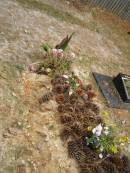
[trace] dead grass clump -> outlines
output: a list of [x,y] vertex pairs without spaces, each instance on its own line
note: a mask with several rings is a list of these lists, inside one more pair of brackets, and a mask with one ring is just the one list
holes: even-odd
[[90,169],[92,173],[106,173],[104,169],[101,169],[103,168],[99,165],[94,165],[96,166],[91,166],[91,169]]
[[124,155],[121,159],[122,159],[123,163],[123,168],[121,169],[121,173],[130,173],[130,162],[128,158]]
[[99,115],[100,111],[99,107],[95,104],[93,102],[90,107],[91,110],[97,115]]
[[92,173],[90,169],[86,167],[85,169],[81,169],[80,173]]
[[101,166],[104,170],[106,173],[119,173],[119,172],[116,166],[111,162],[107,161],[103,161],[101,164]]
[[116,165],[116,166],[120,171],[123,167],[123,161],[120,157],[119,155],[114,155],[110,156],[107,160]]
[[63,141],[67,141],[72,134],[72,132],[71,128],[67,127],[63,128],[60,134],[60,136]]
[[26,166],[22,164],[20,166],[20,164],[16,166],[16,169],[17,173],[26,173],[27,171]]

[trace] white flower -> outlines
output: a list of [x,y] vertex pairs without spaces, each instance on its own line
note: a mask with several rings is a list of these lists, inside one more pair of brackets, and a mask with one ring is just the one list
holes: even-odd
[[62,53],[64,51],[61,49],[57,49],[58,54],[59,53]]
[[109,132],[108,130],[105,130],[104,133],[106,136],[110,133]]
[[64,75],[62,76],[66,79],[70,78],[66,75]]
[[103,128],[106,130],[110,129],[106,126]]
[[106,127],[104,127],[104,134],[107,135],[109,134],[109,129],[106,125]]
[[74,90],[70,89],[69,94],[70,95],[74,92],[72,91]]
[[102,125],[100,124],[98,125],[92,130],[93,134],[97,135],[95,136],[100,136],[102,131]]
[[103,158],[103,154],[101,152],[99,155],[100,160],[101,159]]
[[57,56],[60,56],[62,59],[63,55],[63,50],[61,49],[57,49]]

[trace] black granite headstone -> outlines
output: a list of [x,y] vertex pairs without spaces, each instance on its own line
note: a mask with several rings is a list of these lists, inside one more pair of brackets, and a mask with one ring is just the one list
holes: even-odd
[[113,81],[114,78],[112,77],[101,74],[94,72],[93,73],[94,77],[102,93],[106,99],[108,103],[109,106],[115,108],[121,109],[125,109],[130,110],[130,103],[124,102],[121,97]]
[[120,73],[113,79],[114,85],[115,83],[116,88],[118,91],[123,101],[126,102],[130,103],[130,76]]

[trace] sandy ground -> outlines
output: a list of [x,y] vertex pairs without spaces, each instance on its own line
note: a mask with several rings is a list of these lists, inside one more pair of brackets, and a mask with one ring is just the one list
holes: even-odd
[[[36,173],[69,173],[78,172],[78,171],[75,161],[68,158],[66,146],[60,139],[59,135],[61,127],[59,121],[59,117],[56,108],[57,106],[54,100],[51,101],[47,104],[40,106],[37,101],[39,97],[47,91],[51,89],[50,79],[47,77],[29,73],[27,70],[27,65],[42,58],[41,43],[48,42],[53,46],[59,42],[67,34],[75,31],[76,33],[72,40],[68,51],[73,51],[76,55],[75,61],[73,63],[73,70],[86,82],[92,82],[98,95],[97,101],[98,101],[101,107],[101,112],[108,111],[111,115],[105,119],[110,123],[116,124],[124,132],[130,136],[130,132],[129,128],[130,120],[128,111],[115,110],[107,108],[103,98],[102,98],[91,75],[92,71],[100,72],[106,74],[115,75],[119,72],[130,74],[130,37],[127,33],[130,29],[130,24],[123,22],[121,22],[119,18],[100,10],[96,9],[82,8],[76,9],[70,4],[63,1],[53,0],[42,0],[38,1],[32,0],[32,4],[29,0],[12,0],[0,0],[0,85],[0,166],[0,173]],[[35,5],[36,1],[41,5]],[[122,124],[125,119],[126,124]]]

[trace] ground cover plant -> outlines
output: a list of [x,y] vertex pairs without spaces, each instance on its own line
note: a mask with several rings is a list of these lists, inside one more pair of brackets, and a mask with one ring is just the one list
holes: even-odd
[[106,124],[105,123],[100,114],[100,110],[98,106],[94,101],[94,97],[96,97],[96,95],[91,84],[85,85],[78,76],[77,76],[70,70],[71,68],[72,59],[74,58],[74,54],[69,54],[64,51],[68,44],[73,34],[70,37],[68,36],[59,44],[53,49],[48,44],[44,44],[43,48],[45,52],[44,58],[42,62],[37,62],[29,65],[29,70],[36,73],[41,74],[49,75],[52,79],[51,81],[52,85],[52,90],[39,98],[39,103],[43,104],[51,99],[55,99],[58,105],[57,109],[59,113],[59,119],[63,127],[60,136],[64,144],[67,144],[68,148],[68,153],[70,157],[76,160],[79,167],[80,173],[130,173],[130,163],[128,159],[121,151],[121,145],[126,143],[128,140],[127,136],[114,135],[114,129]]

